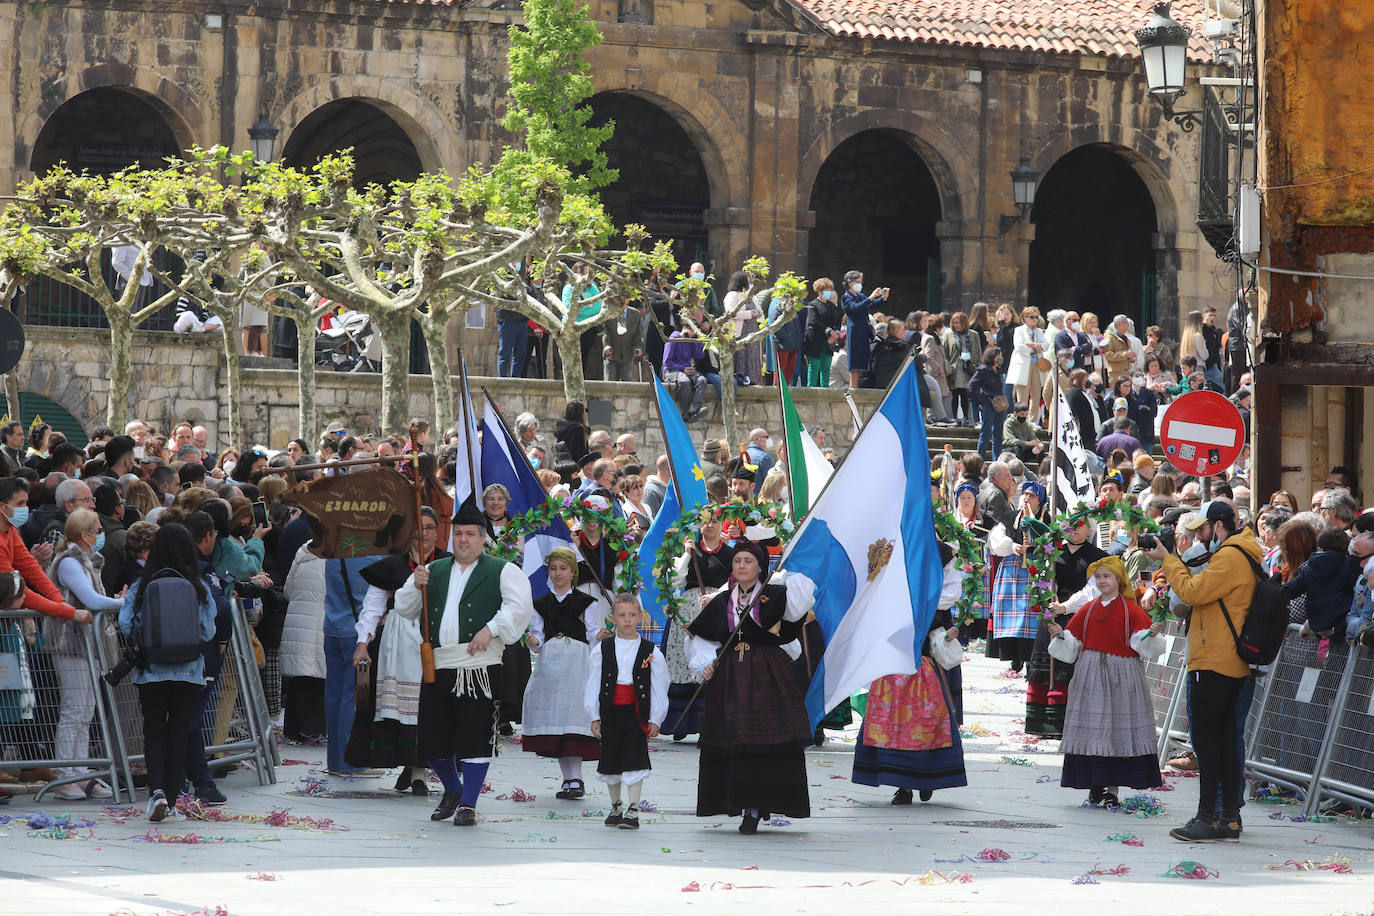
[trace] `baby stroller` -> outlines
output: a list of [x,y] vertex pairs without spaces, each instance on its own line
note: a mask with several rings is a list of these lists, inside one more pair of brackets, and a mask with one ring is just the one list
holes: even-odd
[[380,336],[367,314],[355,311],[347,311],[336,317],[331,327],[318,332],[316,340],[316,365],[329,366],[340,372],[380,372],[381,345]]

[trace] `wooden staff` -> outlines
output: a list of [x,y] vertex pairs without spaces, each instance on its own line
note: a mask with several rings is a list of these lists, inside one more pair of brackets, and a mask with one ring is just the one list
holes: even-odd
[[[427,683],[434,683],[436,679],[436,672],[433,647],[430,637],[427,585],[418,585],[421,607],[420,619],[421,637],[420,653],[422,666],[422,682]],[[417,569],[424,564],[423,548],[422,509],[422,496],[420,483],[418,429],[413,426],[409,429],[412,452],[409,457],[412,465],[417,540],[415,551]]]

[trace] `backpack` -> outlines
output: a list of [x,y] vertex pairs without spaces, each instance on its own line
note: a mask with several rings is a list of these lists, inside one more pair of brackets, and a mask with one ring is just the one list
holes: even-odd
[[202,653],[199,602],[194,585],[174,569],[162,568],[141,588],[138,600],[138,628],[140,648],[147,663],[161,665],[184,665],[200,657]]
[[1233,547],[1243,554],[1251,566],[1257,578],[1248,613],[1240,632],[1238,634],[1223,600],[1218,601],[1234,640],[1237,653],[1241,660],[1250,665],[1268,665],[1274,661],[1284,640],[1289,622],[1288,602],[1283,587],[1265,575],[1261,566],[1246,552],[1235,545],[1223,545]]

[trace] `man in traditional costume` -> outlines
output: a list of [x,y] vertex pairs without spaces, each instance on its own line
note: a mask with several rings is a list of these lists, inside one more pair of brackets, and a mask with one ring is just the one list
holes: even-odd
[[460,507],[451,527],[454,555],[417,569],[395,596],[395,608],[402,617],[414,620],[421,616],[420,586],[427,586],[428,637],[434,648],[436,680],[422,685],[419,706],[419,752],[442,781],[445,790],[431,820],[443,820],[453,816],[456,827],[476,824],[475,806],[497,745],[501,664],[504,647],[522,638],[534,611],[529,581],[519,567],[483,553],[486,533],[483,514],[470,496]]

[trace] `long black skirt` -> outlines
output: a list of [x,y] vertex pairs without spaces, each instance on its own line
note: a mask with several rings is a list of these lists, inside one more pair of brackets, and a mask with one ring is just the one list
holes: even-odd
[[705,692],[707,698],[700,741],[699,778],[697,816],[738,815],[745,809],[800,818],[809,816],[809,793],[805,765],[805,748],[812,736],[790,657],[778,646],[753,645],[743,652],[727,651]]
[[[418,717],[419,753],[421,760],[430,761],[455,756],[460,759],[495,757],[498,751],[497,726],[500,704],[499,700],[479,695],[454,696],[457,672],[452,669],[438,669],[434,683],[421,685]],[[493,694],[499,697],[500,665],[488,668]]]
[[284,679],[285,694],[284,705],[284,735],[288,740],[301,743],[321,738],[327,733],[324,698],[326,681],[322,678],[295,676]]
[[626,773],[644,771],[651,768],[646,734],[640,725],[634,705],[614,705],[609,717],[601,722],[600,758],[596,772],[603,775],[620,775]]
[[500,722],[521,723],[524,694],[532,673],[532,660],[530,651],[522,640],[504,649],[501,668],[502,672],[502,687],[499,695],[500,703]]
[[345,752],[345,760],[350,766],[381,768],[422,765],[425,761],[420,758],[418,750],[418,726],[407,725],[391,719],[375,720],[379,647],[385,622],[369,645],[369,681],[366,706],[357,703],[353,725]]

